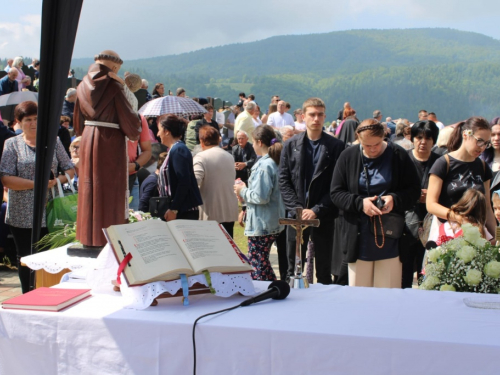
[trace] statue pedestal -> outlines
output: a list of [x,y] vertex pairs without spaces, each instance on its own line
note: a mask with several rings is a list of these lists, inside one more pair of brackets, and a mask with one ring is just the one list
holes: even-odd
[[88,246],[80,244],[76,244],[67,248],[67,255],[69,256],[76,257],[97,258],[103,248],[104,247],[96,246],[97,247],[92,246]]

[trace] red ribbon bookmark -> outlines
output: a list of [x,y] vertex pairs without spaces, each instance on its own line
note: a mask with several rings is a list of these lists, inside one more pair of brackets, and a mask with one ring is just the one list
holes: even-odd
[[127,265],[133,257],[131,253],[128,253],[122,261],[119,266],[117,273],[117,281],[118,285],[121,285],[121,281],[120,276],[123,271]]

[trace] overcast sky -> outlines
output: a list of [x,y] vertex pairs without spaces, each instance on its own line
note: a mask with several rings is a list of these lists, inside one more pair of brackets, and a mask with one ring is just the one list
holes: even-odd
[[[259,40],[278,35],[319,33],[355,29],[444,27],[477,32],[500,40],[500,29],[497,25],[500,14],[500,1],[494,0],[285,0],[220,1],[216,0],[203,2],[191,0],[84,0],[73,57],[92,57],[101,50],[113,49],[125,59],[133,59],[182,53],[207,47]],[[30,56],[39,57],[42,0],[3,0],[0,15],[0,57]]]

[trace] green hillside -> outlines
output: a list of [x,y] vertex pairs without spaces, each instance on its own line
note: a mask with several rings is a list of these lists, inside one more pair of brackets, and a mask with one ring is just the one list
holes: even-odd
[[[265,109],[272,95],[278,94],[296,108],[309,96],[318,96],[326,100],[329,119],[332,119],[345,101],[350,101],[362,119],[370,116],[374,109],[381,109],[384,116],[403,117],[415,120],[418,110],[423,108],[437,113],[439,119],[445,123],[452,123],[472,115],[481,115],[490,118],[500,114],[499,86],[500,74],[500,41],[480,34],[447,29],[408,29],[404,30],[359,30],[295,36],[279,36],[256,42],[215,47],[178,55],[151,58],[125,62],[123,69],[135,72],[149,80],[151,90],[155,82],[163,82],[172,91],[182,85],[190,96],[211,96],[236,101],[239,90],[247,92],[248,88],[256,95],[256,101]],[[75,60],[73,66],[88,66],[88,60]],[[84,75],[84,69],[77,69],[77,75]]]

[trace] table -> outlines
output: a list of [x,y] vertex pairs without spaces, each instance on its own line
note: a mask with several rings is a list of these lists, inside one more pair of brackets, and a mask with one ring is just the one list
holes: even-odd
[[[480,374],[497,374],[500,367],[500,310],[485,310],[469,308],[462,301],[471,294],[431,291],[361,288],[315,285],[308,289],[293,289],[288,297],[281,301],[270,300],[202,320],[197,327],[198,374]],[[203,295],[190,297],[191,306],[183,307],[177,298],[160,300],[159,305],[140,311],[121,308],[122,299],[116,295],[103,294],[94,296],[60,313],[0,310],[0,374],[192,374],[192,354],[191,333],[193,321],[200,315],[238,304],[245,297],[235,296],[226,299]],[[264,290],[268,285],[263,282],[255,282],[256,289]]]
[[22,264],[36,271],[36,288],[43,287],[50,287],[59,283],[63,275],[69,272],[86,268],[93,266],[96,262],[95,258],[69,257],[67,254],[67,248],[73,244],[69,244],[56,249],[40,252],[27,256],[21,258],[21,264]]

